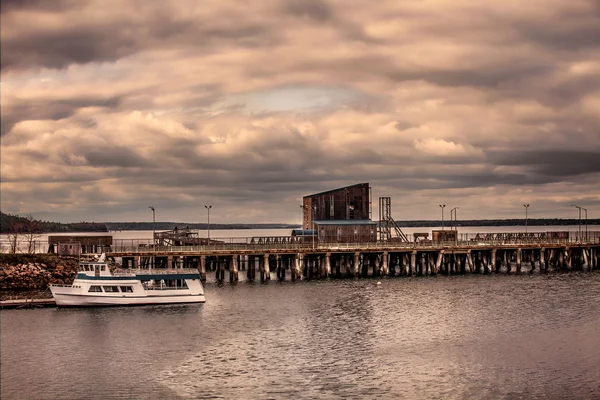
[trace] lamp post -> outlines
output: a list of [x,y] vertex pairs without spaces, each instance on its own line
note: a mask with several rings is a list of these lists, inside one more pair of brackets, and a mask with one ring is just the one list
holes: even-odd
[[444,229],[444,209],[446,205],[445,204],[443,205],[439,205],[440,209],[441,207],[442,214],[441,227],[443,231]]
[[588,239],[588,230],[587,213],[587,209],[582,207],[585,213],[585,234],[586,242]]
[[312,218],[311,218],[313,234],[312,237],[312,247],[314,251],[315,245],[315,233],[316,235],[314,219],[316,210],[316,206],[313,206],[311,207],[312,211]]
[[523,205],[525,208],[525,233],[527,233],[528,229],[528,209],[530,205],[528,204],[523,204]]
[[[458,211],[459,207],[453,207],[455,208],[451,209],[451,221],[452,221],[452,214],[454,211],[454,219],[455,223],[454,226],[454,230],[458,231],[457,230],[457,209]],[[452,222],[451,222],[451,226],[452,226]]]
[[205,205],[205,207],[207,210],[207,235],[208,243],[210,243],[210,210],[212,207],[212,205]]
[[578,227],[578,240],[580,240],[581,236],[581,213],[582,207],[578,206],[574,204],[571,204],[571,206],[575,207],[579,210]]
[[155,209],[153,206],[149,206],[149,207],[152,211],[153,215],[153,235],[152,239],[153,249],[153,257],[152,262],[150,268],[151,268],[155,265],[153,265],[155,262],[155,228]]

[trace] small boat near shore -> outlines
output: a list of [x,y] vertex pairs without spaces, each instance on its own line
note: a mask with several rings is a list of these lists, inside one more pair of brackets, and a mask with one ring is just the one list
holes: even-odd
[[119,306],[198,303],[205,303],[204,291],[198,270],[192,269],[152,269],[118,270],[112,271],[102,255],[100,261],[83,261],[79,263],[79,270],[72,285],[50,285],[50,289],[58,307],[71,306],[75,307],[94,306]]

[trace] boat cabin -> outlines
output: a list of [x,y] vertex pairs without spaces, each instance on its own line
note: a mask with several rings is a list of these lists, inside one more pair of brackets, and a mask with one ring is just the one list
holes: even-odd
[[79,272],[89,276],[112,276],[108,266],[105,262],[81,262],[79,265]]

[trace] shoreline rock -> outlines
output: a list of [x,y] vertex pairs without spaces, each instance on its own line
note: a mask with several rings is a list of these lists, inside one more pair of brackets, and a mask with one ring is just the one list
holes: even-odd
[[0,254],[0,296],[2,300],[13,298],[22,298],[26,297],[41,298],[47,297],[45,294],[50,284],[71,284],[75,277],[78,267],[78,262],[76,259],[47,254],[22,255],[16,254]]

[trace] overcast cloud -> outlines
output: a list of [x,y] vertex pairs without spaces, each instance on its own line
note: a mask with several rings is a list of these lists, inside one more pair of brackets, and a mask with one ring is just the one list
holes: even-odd
[[204,204],[212,204],[211,222],[300,222],[301,196],[350,184],[370,181],[373,192],[373,215],[377,217],[377,197],[391,196],[394,219],[439,219],[439,204],[460,208],[460,218],[522,218],[524,203],[530,203],[530,217],[577,217],[571,202],[587,208],[590,219],[600,214],[600,1],[570,0],[479,2],[468,0],[379,1],[315,0],[222,1],[73,0],[3,1],[1,12],[2,77],[1,168],[1,211],[60,221],[146,221],[152,218],[147,206],[154,205],[160,221],[205,222]]

